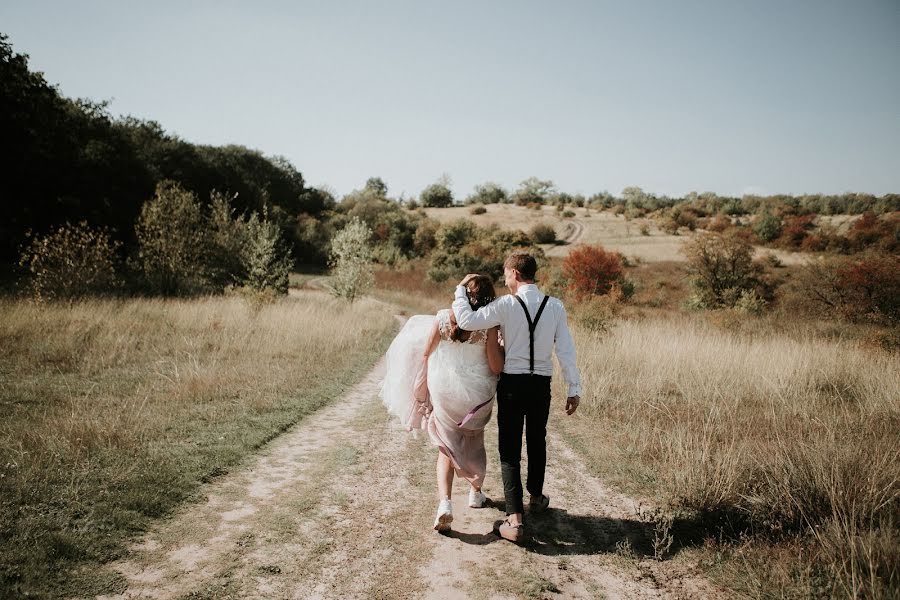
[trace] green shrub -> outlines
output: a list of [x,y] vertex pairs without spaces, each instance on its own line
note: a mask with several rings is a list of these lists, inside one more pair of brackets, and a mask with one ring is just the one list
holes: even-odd
[[112,240],[106,229],[93,229],[84,222],[75,225],[67,224],[54,230],[46,236],[32,238],[21,254],[19,265],[27,272],[26,289],[35,299],[41,301],[53,299],[71,299],[92,295],[100,295],[114,293],[120,290],[122,283],[116,272],[118,242]]
[[471,207],[469,211],[471,215],[477,215],[484,214],[488,211],[487,210],[483,205],[476,205]]
[[766,306],[766,301],[758,294],[756,290],[743,290],[733,305],[734,309],[742,313],[758,315],[762,313]]
[[435,235],[437,249],[446,252],[454,252],[459,250],[464,246],[475,239],[479,229],[475,223],[466,219],[460,219],[443,224],[440,226]]
[[770,242],[778,238],[782,232],[782,226],[781,219],[767,212],[760,216],[753,225],[753,231],[762,242]]
[[503,275],[503,263],[507,254],[514,249],[525,249],[541,259],[544,255],[540,247],[534,245],[531,238],[522,231],[503,230],[496,226],[481,228],[467,220],[458,220],[441,226],[436,235],[436,247],[432,253],[427,276],[431,281],[442,282],[450,278],[460,278],[468,273],[482,273],[498,281]]
[[555,230],[551,225],[543,223],[533,225],[529,233],[531,238],[535,243],[542,244],[550,244],[555,243],[557,238]]
[[158,184],[154,198],[144,204],[135,230],[139,246],[138,263],[149,291],[165,295],[184,295],[211,291],[216,280],[211,267],[209,231],[199,201],[194,194],[172,181],[163,181]]
[[573,211],[569,210],[565,210],[564,212],[563,210],[562,217],[565,218],[570,218],[575,217],[575,213]]
[[466,203],[471,204],[475,203],[492,204],[507,202],[508,196],[506,190],[497,184],[492,182],[488,182],[484,184],[476,185],[472,194],[466,199]]
[[271,292],[281,295],[287,294],[289,276],[292,264],[289,252],[283,243],[280,229],[275,223],[259,216],[255,213],[245,222],[246,242],[240,254],[244,274],[242,283],[256,292]]
[[616,301],[612,300],[605,296],[592,296],[584,301],[574,304],[572,316],[577,323],[591,332],[600,333],[606,333],[614,322],[617,312],[617,306]]
[[420,193],[420,201],[423,207],[448,207],[453,205],[453,194],[446,183],[438,182],[427,187]]
[[413,250],[416,256],[424,256],[430,253],[435,247],[437,243],[436,236],[440,226],[437,221],[423,217],[418,223],[413,238]]
[[[208,220],[210,253],[208,257],[209,263],[210,282],[219,287],[240,284],[247,276],[246,262],[242,255],[248,244],[248,232],[244,218],[234,216],[233,197],[214,190],[211,194],[211,200]],[[299,238],[302,230],[295,232]]]
[[[613,284],[611,294],[617,297],[619,301],[626,302],[634,296],[635,290],[635,283],[630,279],[622,277],[619,281]],[[625,260],[623,260],[623,266],[628,266]]]
[[544,205],[555,192],[555,186],[553,182],[549,180],[541,180],[535,177],[530,177],[521,182],[518,189],[511,196],[512,201],[521,206]]
[[329,263],[332,269],[332,292],[335,296],[343,298],[352,303],[357,298],[363,295],[374,283],[372,248],[370,244],[372,233],[368,226],[358,218],[353,218],[344,228],[335,235],[332,241],[330,259]]
[[688,259],[689,267],[693,276],[692,285],[694,293],[691,305],[702,308],[734,307],[744,293],[755,289],[762,284],[760,277],[762,268],[752,261],[753,249],[748,242],[736,236],[716,233],[701,233],[685,244],[683,249]]

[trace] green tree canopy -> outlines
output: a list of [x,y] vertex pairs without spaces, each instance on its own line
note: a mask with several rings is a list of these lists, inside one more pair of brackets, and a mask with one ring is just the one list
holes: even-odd
[[439,208],[452,206],[453,202],[453,195],[451,190],[446,185],[439,183],[435,183],[425,188],[420,195],[420,202],[425,207],[435,207]]

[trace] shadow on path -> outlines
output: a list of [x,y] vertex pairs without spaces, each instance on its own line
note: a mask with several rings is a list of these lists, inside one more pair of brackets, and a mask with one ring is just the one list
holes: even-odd
[[[637,558],[654,557],[653,541],[654,537],[654,524],[646,521],[607,517],[600,515],[575,515],[563,509],[551,508],[542,513],[526,515],[526,525],[524,541],[520,544],[525,550],[538,554],[554,556],[573,555],[592,555],[622,552],[631,552]],[[461,532],[452,530],[444,535],[470,545],[485,545],[502,540],[493,530],[482,534]],[[678,543],[676,535],[676,541],[665,555],[668,559],[689,544]],[[673,533],[689,525],[685,522],[674,522],[672,528]]]

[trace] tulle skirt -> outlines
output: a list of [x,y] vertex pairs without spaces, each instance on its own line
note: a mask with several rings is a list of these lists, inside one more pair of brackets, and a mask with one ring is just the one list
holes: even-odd
[[382,390],[382,399],[389,412],[397,417],[408,430],[426,429],[432,443],[451,459],[457,475],[479,488],[484,480],[486,468],[486,455],[484,445],[484,428],[491,418],[497,379],[489,370],[483,343],[469,344],[442,340],[426,364],[422,358],[434,320],[432,316],[418,315],[409,319],[388,349],[385,380]]
[[430,407],[427,386],[427,374],[424,354],[434,321],[434,315],[416,315],[409,318],[391,344],[386,354],[386,371],[381,390],[381,398],[388,412],[398,418],[401,423],[408,431],[425,429],[425,424]]

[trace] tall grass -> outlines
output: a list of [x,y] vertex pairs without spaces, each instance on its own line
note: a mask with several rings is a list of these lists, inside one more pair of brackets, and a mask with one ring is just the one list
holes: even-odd
[[125,538],[193,493],[200,482],[224,473],[248,453],[341,393],[357,380],[385,349],[396,327],[388,306],[368,299],[349,305],[319,292],[304,292],[271,304],[255,304],[239,298],[87,301],[70,305],[41,305],[0,299],[0,514],[0,597],[95,594],[117,584],[81,578],[70,567],[112,559],[120,553]]
[[574,328],[586,393],[581,421],[570,428],[573,438],[600,473],[632,491],[652,495],[675,510],[687,512],[707,534],[751,542],[753,558],[740,563],[741,576],[728,575],[732,584],[751,596],[815,595],[878,598],[897,597],[900,579],[900,356],[839,342],[783,336],[752,337],[721,331],[696,318],[620,322],[604,335]]
[[426,275],[428,262],[421,260],[408,261],[400,268],[380,267],[374,272],[376,289],[372,292],[377,298],[403,307],[412,314],[434,314],[440,309],[449,308],[453,301],[455,289],[458,280],[441,283],[431,282]]

